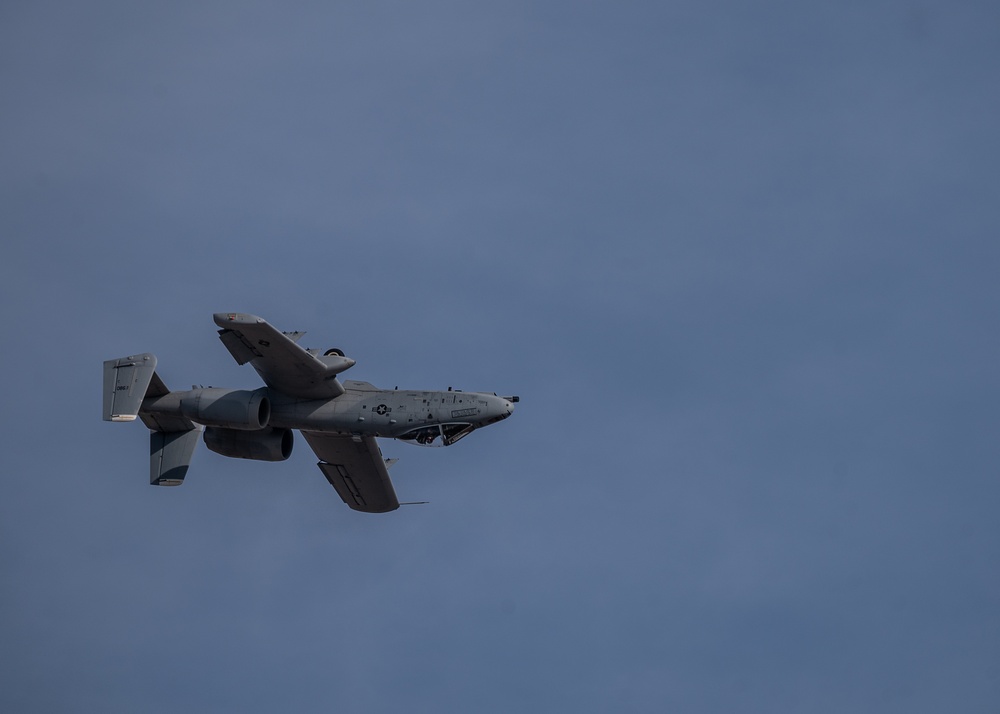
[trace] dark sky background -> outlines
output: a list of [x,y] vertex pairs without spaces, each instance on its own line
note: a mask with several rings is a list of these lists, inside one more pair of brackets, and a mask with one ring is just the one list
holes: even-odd
[[[0,7],[0,307],[4,335],[0,518],[0,710],[15,712],[512,712],[996,712],[1000,698],[1000,484],[998,480],[1000,143],[1000,10],[995,2],[382,2],[12,2]],[[383,441],[400,499],[432,502],[380,516],[352,513],[325,481],[303,439],[280,465],[227,459],[200,447],[182,488],[150,488],[146,429],[101,421],[101,361],[151,350],[168,385],[260,386],[254,371],[236,365],[216,337],[213,311],[258,313],[283,330],[306,330],[305,346],[341,348],[358,363],[346,376],[387,387],[480,389],[523,397],[513,418],[444,450]]]

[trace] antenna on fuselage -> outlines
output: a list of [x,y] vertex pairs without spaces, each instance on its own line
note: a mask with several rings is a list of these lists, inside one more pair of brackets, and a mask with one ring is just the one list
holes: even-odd
[[400,506],[413,505],[423,505],[431,503],[428,501],[421,501],[419,502],[400,502],[399,504]]

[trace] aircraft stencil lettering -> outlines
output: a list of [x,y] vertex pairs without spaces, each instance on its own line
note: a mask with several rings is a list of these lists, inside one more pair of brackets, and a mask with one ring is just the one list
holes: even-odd
[[[303,332],[281,332],[256,316],[238,313],[218,313],[213,316],[222,342],[240,366],[250,362],[267,386],[254,390],[243,390],[197,387],[187,391],[170,391],[156,373],[157,357],[148,353],[104,361],[103,418],[107,421],[141,421],[151,430],[150,484],[175,487],[184,481],[200,434],[210,450],[225,456],[266,461],[284,461],[291,455],[294,428],[298,430],[320,460],[318,467],[343,500],[353,510],[376,513],[392,511],[400,506],[387,470],[396,459],[383,459],[376,437],[392,438],[422,445],[452,445],[475,430],[509,418],[519,398],[488,393],[446,391],[381,390],[366,382],[337,379],[337,375],[356,364],[336,347],[322,353],[298,345]],[[445,403],[477,403],[477,407],[446,410]],[[427,410],[407,411],[405,402],[426,405]]]

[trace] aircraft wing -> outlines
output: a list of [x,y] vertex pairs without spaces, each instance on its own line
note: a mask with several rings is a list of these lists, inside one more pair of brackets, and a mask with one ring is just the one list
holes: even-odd
[[396,510],[399,504],[377,441],[373,436],[357,437],[345,435],[302,431],[303,436],[320,459],[318,466],[345,503],[353,510],[372,513],[381,513]]
[[213,320],[221,329],[219,333],[220,339],[240,365],[250,362],[267,386],[290,396],[306,399],[327,399],[340,396],[345,390],[335,375],[355,364],[354,360],[337,355],[318,357],[296,343],[302,333],[282,333],[264,320],[252,315],[236,313],[216,313]]

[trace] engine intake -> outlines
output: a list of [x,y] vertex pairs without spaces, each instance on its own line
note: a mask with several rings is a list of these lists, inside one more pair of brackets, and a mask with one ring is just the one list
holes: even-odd
[[275,462],[288,459],[292,451],[294,438],[291,429],[269,427],[259,431],[252,431],[213,427],[207,427],[204,432],[204,440],[208,448],[214,452],[228,457]]

